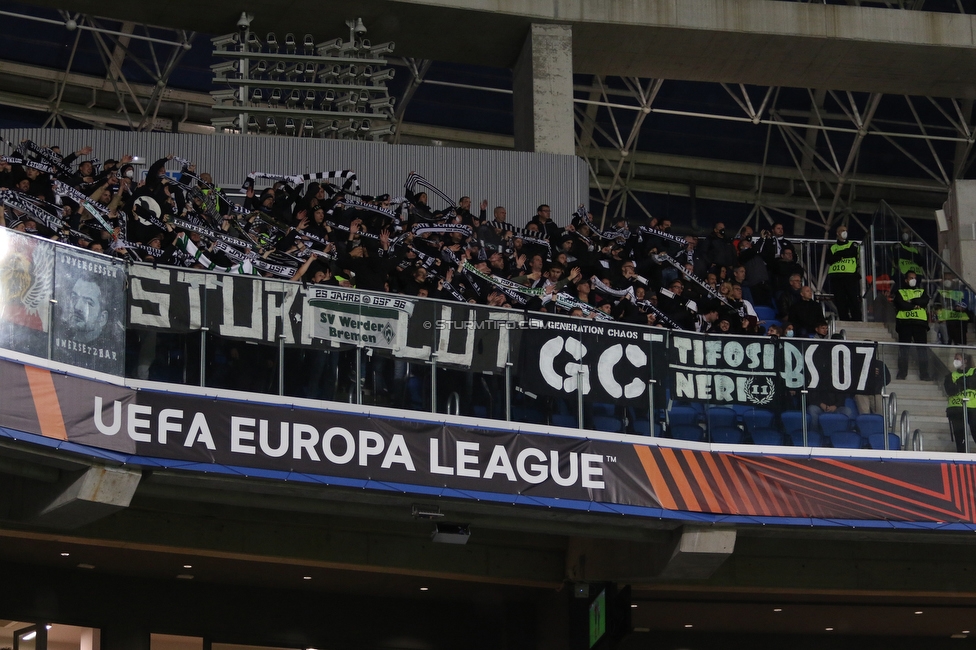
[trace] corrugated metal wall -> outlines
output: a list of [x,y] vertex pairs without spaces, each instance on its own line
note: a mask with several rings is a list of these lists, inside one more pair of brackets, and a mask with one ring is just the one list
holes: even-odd
[[[64,153],[92,145],[95,155],[103,160],[129,154],[145,157],[147,164],[172,153],[196,162],[198,171],[209,171],[220,186],[229,189],[239,189],[247,174],[253,171],[290,174],[347,169],[356,170],[363,193],[401,195],[404,178],[415,170],[452,197],[470,196],[476,208],[482,198],[488,199],[490,209],[497,205],[506,206],[509,222],[521,225],[534,215],[537,204],[548,203],[558,225],[567,225],[570,215],[581,204],[590,205],[586,162],[573,156],[457,148],[447,148],[351,141],[297,138],[278,136],[203,135],[80,130],[10,129],[0,131],[4,139],[15,143],[26,137],[41,145],[59,145]],[[167,169],[178,170],[178,165],[172,162]]]

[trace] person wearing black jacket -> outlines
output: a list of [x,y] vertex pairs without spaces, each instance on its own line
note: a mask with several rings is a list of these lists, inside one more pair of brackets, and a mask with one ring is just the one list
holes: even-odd
[[[915,344],[920,381],[929,381],[927,351],[923,345],[927,343],[928,321],[927,309],[930,302],[928,293],[919,285],[915,271],[908,271],[904,277],[904,287],[894,292],[893,296],[896,313],[896,329],[899,343]],[[897,379],[906,379],[908,371],[910,348],[907,344],[899,347]]]
[[704,244],[701,248],[701,254],[708,265],[709,271],[718,274],[718,268],[730,269],[737,264],[737,251],[730,238],[727,237],[724,223],[720,222],[715,225],[713,230],[706,238]]

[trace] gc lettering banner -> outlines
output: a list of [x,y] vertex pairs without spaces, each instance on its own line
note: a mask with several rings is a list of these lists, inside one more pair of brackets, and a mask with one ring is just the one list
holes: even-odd
[[655,359],[663,359],[664,330],[630,325],[532,314],[529,318],[527,329],[523,332],[520,377],[521,384],[538,393],[555,397],[575,398],[580,391],[588,401],[647,405],[649,380],[653,377]]
[[673,397],[677,399],[723,403],[749,404],[759,407],[769,407],[775,404],[782,386],[778,371],[782,364],[777,364],[777,345],[771,341],[752,337],[713,336],[674,332],[669,350],[670,379]]

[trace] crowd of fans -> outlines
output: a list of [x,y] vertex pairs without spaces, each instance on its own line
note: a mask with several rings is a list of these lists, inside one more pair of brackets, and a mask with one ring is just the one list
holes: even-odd
[[[349,172],[287,177],[257,174],[274,181],[270,188],[255,189],[253,174],[245,184],[243,206],[233,202],[190,162],[170,155],[151,164],[143,177],[128,155],[99,165],[89,146],[63,156],[57,147],[40,147],[26,140],[0,163],[0,190],[6,190],[0,216],[5,226],[127,259],[291,278],[298,281],[405,294],[707,332],[815,336],[825,337],[828,323],[780,222],[756,235],[749,225],[732,234],[719,222],[706,237],[674,235],[671,220],[651,218],[646,226],[632,227],[623,217],[602,228],[582,208],[562,225],[555,223],[549,205],[541,204],[523,228],[511,225],[505,208],[482,200],[476,209],[468,196],[434,209],[425,190],[448,199],[430,184],[408,182],[404,196],[358,196],[356,178]],[[776,309],[776,322],[762,322],[755,306]],[[177,166],[182,166],[177,179],[166,175]]]

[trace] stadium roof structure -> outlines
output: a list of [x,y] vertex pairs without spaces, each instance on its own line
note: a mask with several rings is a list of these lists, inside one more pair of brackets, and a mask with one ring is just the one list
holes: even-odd
[[[395,40],[400,69],[390,91],[398,97],[398,143],[513,148],[512,71],[533,22],[572,26],[576,151],[589,161],[595,211],[641,218],[649,214],[690,217],[690,226],[707,230],[714,219],[794,222],[794,233],[822,234],[843,219],[865,224],[882,198],[905,217],[929,219],[941,206],[954,179],[972,177],[976,81],[976,4],[968,0],[806,3],[781,0],[695,0],[503,2],[496,0],[255,1],[210,3],[206,12],[185,0],[162,4],[67,0],[44,0],[24,5],[5,4],[6,16],[31,14],[50,23],[34,22],[33,36],[25,34],[26,21],[5,20],[0,68],[0,104],[45,114],[49,125],[69,120],[105,127],[200,132],[210,127],[209,42],[199,35],[232,32],[242,12],[253,15],[253,32],[310,32],[318,39],[345,33],[345,20],[361,16],[373,42]],[[141,35],[173,43],[172,58],[149,51]],[[14,111],[4,124],[20,126],[37,119]]]

